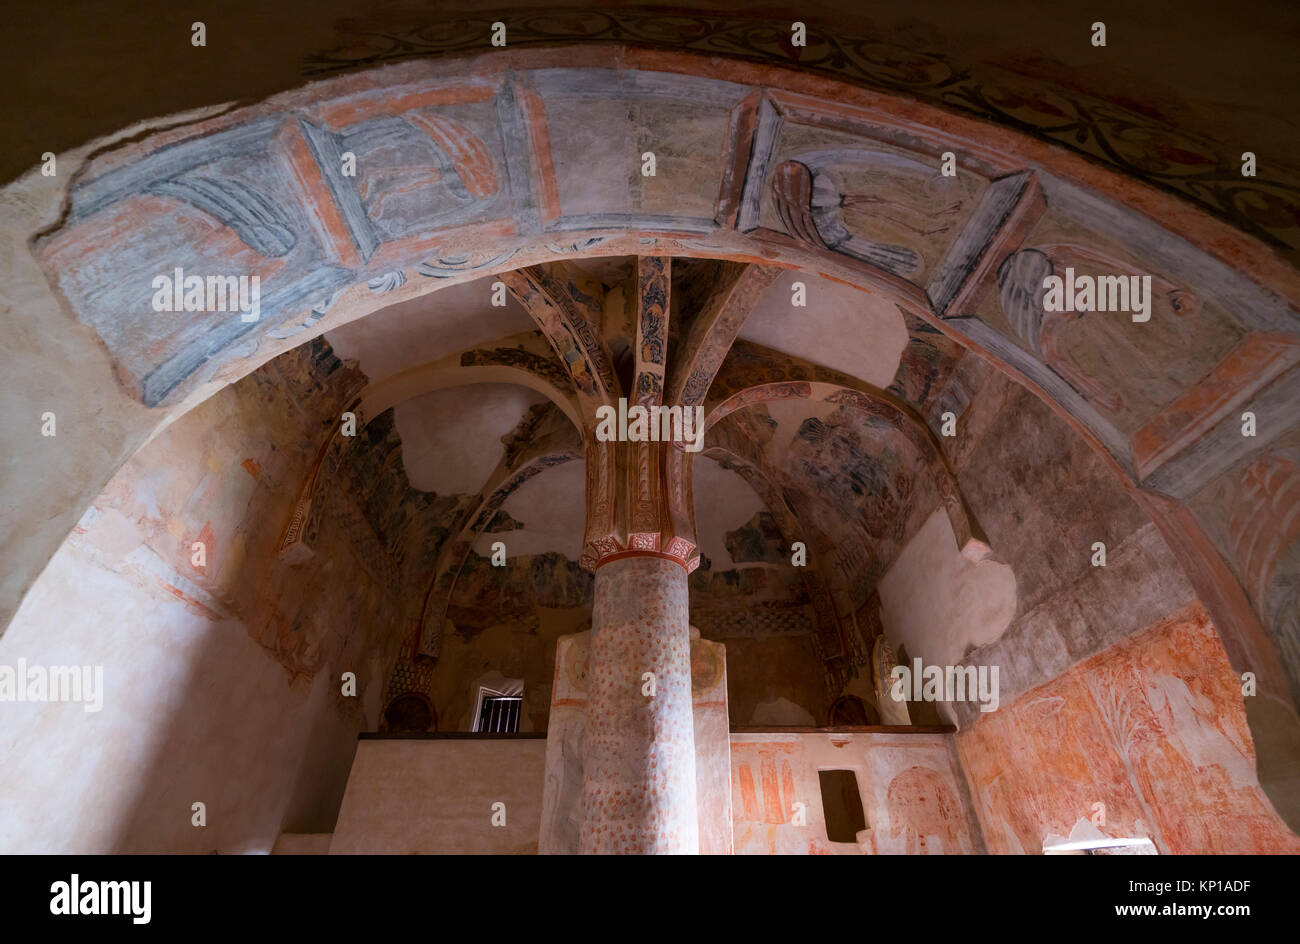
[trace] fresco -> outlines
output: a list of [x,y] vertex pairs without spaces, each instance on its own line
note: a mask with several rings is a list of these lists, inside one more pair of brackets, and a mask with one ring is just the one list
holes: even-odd
[[[463,724],[466,681],[496,670],[526,678],[529,722],[545,723],[552,641],[584,624],[599,564],[673,560],[674,611],[685,623],[685,588],[704,633],[738,639],[750,667],[733,673],[749,718],[867,717],[864,667],[890,643],[876,587],[932,512],[947,511],[961,555],[996,553],[1015,576],[1014,620],[963,658],[1007,660],[1006,713],[961,721],[979,809],[998,848],[1032,851],[1100,806],[1116,830],[1150,836],[1162,850],[1292,850],[1255,782],[1250,734],[1231,692],[1252,621],[1300,695],[1300,554],[1295,279],[1249,237],[1079,153],[1181,193],[1273,245],[1295,250],[1281,192],[1266,178],[1226,188],[1222,155],[1183,134],[1174,149],[1135,142],[1131,124],[1080,116],[1086,96],[1028,92],[1014,77],[986,83],[937,62],[822,40],[804,55],[810,76],[772,67],[772,44],[716,19],[701,38],[680,18],[609,17],[591,35],[689,31],[683,46],[719,59],[642,49],[512,50],[490,59],[409,62],[171,123],[81,153],[65,180],[21,184],[6,203],[37,221],[14,236],[35,305],[8,306],[17,356],[62,374],[89,343],[98,359],[73,397],[123,421],[73,444],[82,458],[50,495],[78,509],[154,431],[160,435],[98,498],[73,541],[168,604],[215,624],[232,617],[300,693],[326,681],[344,659],[393,666],[387,699],[425,694],[431,723]],[[805,772],[838,752],[856,773],[869,817],[855,851],[978,852],[964,790],[944,741],[881,741],[863,756],[850,743],[770,740],[734,768],[744,844],[770,851],[835,852],[791,812],[811,796]],[[519,425],[502,464],[477,495],[412,490],[391,411],[363,411],[357,437],[336,435],[340,411],[470,376],[522,378],[549,402]],[[505,287],[541,332],[469,341],[379,391],[314,335],[480,275]],[[777,279],[809,271],[872,295],[907,332],[895,374],[867,382],[754,343],[732,345],[757,298]],[[669,390],[712,410],[708,456],[743,476],[766,509],[724,543],[735,568],[701,558],[688,460],[666,444],[625,448],[586,436],[591,408],[625,396],[655,404]],[[502,569],[472,551],[480,536],[527,529],[527,515],[504,515],[503,499],[542,470],[581,458],[587,489],[582,554],[518,554]],[[1150,277],[1156,292],[1150,323],[1044,312],[1041,277],[1064,270]],[[184,269],[262,279],[266,304],[255,317],[154,317],[151,275]],[[30,526],[50,507],[39,486],[59,460],[38,457],[24,467],[12,498]],[[20,599],[50,540],[31,526],[4,594]],[[657,130],[661,174],[640,173],[619,149]],[[561,256],[621,254],[608,283]],[[674,257],[709,256],[690,267],[686,302],[671,303]],[[442,48],[437,30],[400,53],[371,50],[371,63]],[[541,19],[526,19],[522,46],[555,40]],[[947,146],[964,155],[956,178],[933,173]],[[962,424],[951,443],[931,435],[949,407]],[[826,78],[832,73],[904,95],[875,95]],[[1234,429],[1246,406],[1260,411],[1258,435]],[[1233,831],[1206,822],[1204,809],[1233,810]],[[998,117],[1041,140],[952,114]],[[1111,551],[1104,571],[1086,562],[1094,541]],[[49,343],[41,322],[81,332]],[[808,567],[787,566],[793,543],[805,545]],[[343,155],[361,156],[360,177],[341,169]],[[798,685],[774,685],[777,670],[800,675]],[[649,748],[643,725],[619,733]],[[429,304],[429,333],[446,327]],[[358,60],[346,49],[326,70]],[[1007,774],[1027,765],[1038,783]]]
[[[794,733],[768,734],[732,734],[732,783],[736,854],[870,855],[875,854],[967,854],[982,851],[968,800],[944,734]],[[854,772],[867,825],[854,843],[832,842],[827,837],[818,771],[835,769]]]
[[716,571],[708,560],[690,576],[692,622],[709,638],[779,634],[805,634],[811,631],[813,622],[806,586],[798,572],[793,567],[743,567]]
[[[568,10],[563,18],[540,12],[510,17],[510,44],[525,47],[575,42],[616,42],[675,51],[684,49],[715,56],[724,53],[776,65],[787,65],[1006,123],[1170,189],[1281,248],[1294,260],[1300,252],[1296,178],[1283,166],[1243,179],[1238,154],[1226,144],[1233,135],[1198,133],[1166,116],[1174,111],[1182,118],[1209,111],[1189,112],[1186,107],[1140,107],[1129,97],[1108,96],[1063,74],[1053,81],[1040,61],[1029,79],[1018,61],[975,53],[966,36],[958,50],[927,46],[923,30],[877,30],[868,36],[841,18],[830,24],[810,18],[807,47],[791,47],[788,21],[765,19],[757,9],[748,16],[609,7],[598,10]],[[335,24],[336,46],[310,56],[302,68],[306,76],[322,76],[367,65],[459,52],[467,46],[466,36],[489,35],[494,14],[431,23],[425,18],[393,14]]]
[[[1254,241],[1168,196],[1043,142],[975,119],[1001,118],[1200,201],[1255,234],[1279,193],[1237,173],[1231,197],[1262,186],[1255,214],[1205,195],[1222,186],[1223,163],[1182,134],[1173,152],[1083,116],[1078,92],[1029,95],[1019,80],[982,82],[934,57],[909,58],[904,73],[858,48],[799,53],[805,72],[689,56],[716,41],[742,56],[767,45],[724,16],[706,38],[678,17],[627,18],[628,36],[659,27],[678,40],[620,73],[622,49],[509,50],[476,60],[414,61],[315,84],[264,103],[173,126],[97,152],[70,178],[59,209],[31,233],[30,249],[66,309],[99,337],[117,385],[108,397],[169,410],[320,332],[474,276],[499,276],[546,335],[556,357],[485,341],[467,351],[466,369],[524,368],[539,384],[561,364],[584,409],[617,391],[607,345],[644,353],[662,347],[665,383],[691,335],[656,318],[629,320],[625,290],[622,316],[557,257],[634,254],[644,260],[703,255],[744,269],[752,289],[769,268],[790,267],[842,281],[904,311],[910,336],[889,393],[934,425],[937,394],[956,370],[962,344],[1032,384],[1122,476],[1182,501],[1291,424],[1283,409],[1300,373],[1266,393],[1248,368],[1270,357],[1261,336],[1295,336],[1294,283],[1273,258],[1256,258]],[[837,550],[824,578],[833,599],[817,635],[829,661],[853,659],[843,620],[873,588],[872,559],[886,566],[907,534],[877,534],[905,497],[909,477],[875,478],[860,466],[839,482],[834,451],[859,445],[811,423],[802,469],[837,498],[832,508],[791,481],[772,482],[794,514]],[[685,486],[668,453],[667,521],[658,529],[619,524],[616,450],[594,449],[587,462],[593,512],[582,560],[589,566],[630,546],[662,550],[696,566]],[[1046,267],[1151,272],[1159,301],[1147,326],[1106,319],[1042,318],[1034,284]],[[149,275],[161,271],[226,272],[263,279],[261,319],[152,317]],[[1229,374],[1232,409],[1267,395],[1274,422],[1263,424],[1259,442],[1232,441],[1213,390]],[[810,364],[733,352],[727,358],[769,383],[837,382]],[[349,43],[322,70],[446,50],[447,37],[436,31],[355,58]],[[618,143],[662,127],[658,175],[632,174]],[[845,491],[862,485],[881,496],[880,505],[843,506]],[[963,155],[955,178],[932,173],[949,146]],[[521,45],[555,39],[542,20],[528,19]],[[914,97],[937,75],[948,84],[929,105]],[[646,449],[636,453],[636,483],[654,482]],[[339,158],[349,152],[363,159],[361,176],[345,175]],[[590,35],[611,38],[625,27],[601,19]],[[719,394],[741,394],[751,383],[720,378]],[[868,94],[832,74],[906,96]],[[685,352],[711,369],[717,347]],[[1215,614],[1223,633],[1245,635],[1219,608]],[[730,332],[745,312],[729,311],[717,321]],[[1190,159],[1196,186],[1173,171]],[[1064,132],[1045,115],[1078,117]],[[1274,624],[1280,607],[1255,601]],[[895,457],[870,454],[890,474]],[[422,649],[436,655],[436,625]],[[37,566],[35,550],[17,584]],[[745,433],[765,436],[757,418]],[[131,437],[149,432],[138,418]]]
[[593,577],[576,563],[555,552],[517,557],[507,567],[493,567],[490,559],[471,552],[461,570],[454,589],[448,615],[459,632],[466,633],[510,620],[536,626],[537,620],[534,610],[539,607],[559,608],[580,606],[590,602]]
[[[1300,667],[1300,434],[1293,432],[1279,439],[1273,446],[1238,463],[1229,474],[1202,490],[1192,501],[1193,510],[1259,612],[1263,615],[1285,665]],[[1300,700],[1300,682],[1293,682],[1292,693]]]
[[1059,678],[1026,693],[957,734],[957,747],[990,853],[1039,853],[1049,835],[1068,836],[1079,821],[1091,822],[1107,837],[1150,838],[1162,854],[1299,853],[1300,841],[1273,812],[1256,779],[1254,750],[1244,711],[1241,680],[1231,668],[1208,614],[1195,604],[1066,671]]
[[742,527],[726,534],[726,547],[735,563],[759,562],[775,564],[785,563],[786,552],[779,529],[769,512],[758,512],[753,519]]

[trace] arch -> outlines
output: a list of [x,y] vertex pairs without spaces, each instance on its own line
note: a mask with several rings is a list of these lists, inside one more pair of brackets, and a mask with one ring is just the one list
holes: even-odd
[[[1206,603],[1235,669],[1256,673],[1261,692],[1293,712],[1300,688],[1293,624],[1265,624],[1243,576],[1260,566],[1214,536],[1209,519],[1242,496],[1232,473],[1294,433],[1300,389],[1300,275],[1261,243],[1171,195],[1022,134],[910,100],[772,66],[613,46],[584,49],[501,50],[457,61],[415,62],[329,80],[250,106],[118,140],[86,156],[61,192],[32,175],[13,185],[28,208],[29,248],[50,286],[36,288],[27,271],[24,302],[8,314],[17,359],[36,354],[10,381],[40,392],[3,426],[6,453],[29,457],[23,478],[13,483],[5,525],[30,525],[34,538],[5,544],[12,566],[0,605],[6,625],[22,596],[100,486],[153,429],[271,358],[333,327],[459,281],[592,254],[681,255],[799,268],[882,294],[904,311],[993,363],[1043,400],[1101,455],[1158,526]],[[1164,384],[1160,403],[1111,396],[1106,385],[1122,383],[1124,349],[1086,318],[1052,327],[1047,354],[1038,335],[1021,333],[1025,295],[1036,291],[1006,259],[1030,249],[1085,273],[1100,253],[1197,295],[1198,305],[1155,319],[1149,334],[1118,324]],[[716,160],[677,161],[665,140],[655,183],[630,203],[621,189],[580,201],[572,188],[598,164],[625,160],[619,126],[598,129],[611,152],[584,154],[550,126],[551,114],[598,101],[618,103],[640,91],[691,111],[718,149]],[[878,170],[897,213],[933,213],[936,204],[902,200],[915,173],[957,150],[973,187],[942,233],[903,235],[881,214],[829,215],[828,189]],[[158,316],[157,276],[258,278],[259,310],[216,317]],[[373,143],[378,122],[445,169],[423,212],[397,209],[406,183]],[[54,410],[82,424],[81,441],[33,453],[25,424],[30,407]],[[338,168],[343,145],[358,151],[363,174],[392,170],[391,185],[364,192]],[[852,138],[832,176],[817,135]],[[918,259],[904,268],[863,247],[901,246]],[[60,325],[66,336],[43,347],[37,325]],[[60,391],[40,377],[52,371],[80,381]],[[1208,508],[1191,500],[1217,488],[1229,497]],[[1257,436],[1237,432],[1242,412],[1256,414]],[[654,79],[641,84],[624,81],[632,71]]]
[[[834,549],[833,541],[814,525],[803,525],[790,507],[784,494],[749,456],[743,454],[730,444],[707,446],[700,454],[719,463],[722,467],[740,475],[759,497],[781,535],[783,544],[789,548],[796,541],[803,541],[815,555],[829,557]],[[822,662],[835,658],[842,658],[851,647],[851,643],[846,643],[832,600],[831,590],[821,572],[815,568],[800,567],[799,574],[814,610],[816,632],[813,639]]]
[[564,413],[577,430],[582,431],[583,423],[578,401],[569,387],[567,377],[556,360],[528,348],[535,336],[517,335],[504,338],[440,360],[410,367],[392,376],[368,385],[359,392],[357,405],[361,418],[373,417],[405,401],[439,390],[485,383],[501,383],[522,386],[542,394]]
[[835,403],[884,419],[908,441],[923,457],[932,475],[962,554],[974,562],[986,559],[992,552],[986,537],[971,513],[950,466],[933,433],[906,405],[884,391],[872,390],[868,385],[859,383],[852,387],[819,381],[781,381],[748,387],[734,393],[714,406],[706,418],[706,429],[739,410],[770,402],[794,400],[807,400]]
[[840,726],[879,725],[881,719],[874,704],[870,704],[856,695],[842,695],[831,704],[828,713],[828,724],[833,727]]
[[437,712],[427,695],[413,691],[405,691],[397,694],[388,701],[383,713],[383,730],[387,732],[425,732],[438,730],[438,719]]
[[[365,385],[353,398],[345,411],[354,415],[356,431],[360,432],[374,419],[403,402],[435,391],[488,383],[508,383],[541,392],[581,432],[581,427],[573,397],[558,389],[533,370],[502,365],[463,366],[463,358],[453,363],[447,360],[411,368],[376,384]],[[281,558],[291,562],[303,560],[310,554],[303,541],[314,498],[319,488],[321,472],[330,453],[341,448],[344,441],[343,424],[335,423],[318,448],[287,523],[281,533],[278,549]]]
[[530,410],[520,423],[507,446],[505,454],[440,548],[422,605],[417,634],[419,656],[438,658],[442,631],[457,579],[477,538],[487,528],[506,499],[524,482],[548,469],[583,457],[582,444],[578,434],[555,407],[545,404]]

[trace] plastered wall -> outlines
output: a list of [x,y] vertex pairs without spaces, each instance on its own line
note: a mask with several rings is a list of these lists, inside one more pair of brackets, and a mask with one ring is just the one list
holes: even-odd
[[367,853],[524,854],[537,852],[546,744],[543,739],[417,740],[361,740],[330,848],[330,854],[363,854]]
[[[398,563],[376,536],[365,511],[383,503],[357,490],[321,500],[307,529],[315,551],[299,564],[277,558],[280,535],[308,471],[322,422],[332,422],[347,372],[322,345],[312,345],[230,387],[163,431],[115,476],[38,579],[0,643],[0,665],[81,665],[103,669],[102,709],[89,713],[76,702],[5,702],[0,705],[0,852],[268,852],[280,831],[317,832],[331,830],[350,765],[356,732],[376,727],[383,683],[407,616]],[[355,695],[343,693],[343,672],[355,674]],[[345,457],[334,471],[345,479],[354,472]],[[194,803],[204,803],[205,825],[195,825]]]

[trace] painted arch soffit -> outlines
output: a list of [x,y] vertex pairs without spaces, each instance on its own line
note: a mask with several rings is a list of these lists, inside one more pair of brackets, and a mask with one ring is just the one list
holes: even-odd
[[[1268,380],[1282,379],[1292,365],[1253,336],[1295,336],[1297,315],[1283,299],[1298,293],[1294,274],[1267,291],[1139,215],[1062,179],[1015,167],[1017,155],[971,139],[955,184],[938,175],[939,147],[962,147],[914,123],[848,104],[674,73],[656,73],[630,85],[601,70],[540,70],[455,76],[421,63],[342,82],[330,82],[192,126],[166,131],[101,156],[76,177],[63,220],[35,240],[34,250],[71,309],[102,338],[125,387],[146,405],[173,405],[331,327],[438,287],[498,273],[516,283],[541,260],[607,254],[709,256],[806,268],[891,296],[907,314],[1010,368],[1058,405],[1127,472],[1151,473],[1178,456],[1181,410],[1161,416],[1203,376],[1228,361],[1224,375],[1268,358]],[[1033,252],[1048,259],[1054,272],[1087,266],[1153,272],[1163,314],[1157,337],[1128,344],[1143,373],[1161,376],[1159,403],[1113,388],[1129,365],[1115,354],[1116,326],[1099,331],[1080,318],[1040,325],[1022,314],[1024,297],[1035,303]],[[560,140],[552,126],[575,100],[598,122],[597,102],[617,106],[639,95],[683,111],[725,145],[716,166],[665,151],[655,175],[602,191],[587,145]],[[258,280],[258,312],[158,312],[155,307],[185,300],[184,285],[234,276]],[[575,365],[589,369],[607,397],[611,378],[600,350],[569,323]],[[1200,484],[1193,465],[1191,478],[1170,471],[1156,483],[1177,496]],[[1222,242],[1222,227],[1203,219],[1195,234]],[[1239,400],[1264,392],[1231,376]],[[411,169],[433,161],[440,169],[434,181]],[[572,309],[562,299],[551,306],[563,326]],[[357,156],[356,177],[343,172],[343,153]],[[1106,181],[1117,196],[1133,196],[1124,181]],[[612,117],[604,140],[624,139]],[[158,278],[175,280],[171,293],[154,288]]]
[[[146,405],[175,404],[208,380],[234,379],[248,367],[333,325],[434,287],[511,269],[546,258],[628,252],[748,258],[806,267],[893,295],[904,309],[1013,367],[1064,407],[1127,471],[1134,468],[1132,437],[1158,415],[1195,373],[1166,365],[1163,403],[1142,403],[1101,389],[1125,368],[1104,357],[1113,339],[1069,323],[1044,342],[1016,308],[1017,277],[1033,271],[1005,261],[1041,233],[1058,270],[1078,259],[1148,270],[1196,305],[1173,309],[1193,326],[1144,358],[1175,361],[1190,348],[1223,358],[1250,333],[1295,333],[1297,317],[1282,299],[1296,290],[1294,277],[1270,295],[1222,265],[1196,275],[1203,257],[1181,239],[1064,181],[1016,168],[1016,155],[975,139],[959,152],[971,158],[954,179],[936,173],[942,136],[875,111],[803,95],[672,73],[650,74],[630,85],[601,70],[537,70],[451,78],[422,63],[372,76],[361,90],[354,79],[315,86],[250,109],[156,135],[103,156],[77,175],[63,220],[36,240],[35,251],[72,310],[102,338],[126,387]],[[665,150],[655,175],[602,190],[587,143],[559,138],[553,125],[575,101],[593,122],[631,96],[685,110],[693,123],[725,143],[719,164],[711,168]],[[258,279],[258,312],[156,312],[184,295],[187,274]],[[608,388],[598,350],[581,351]],[[621,141],[626,130],[611,116],[606,140]],[[432,164],[440,168],[434,181],[412,169]],[[345,172],[342,154],[356,156],[355,177]],[[158,278],[176,280],[170,293],[154,287]],[[136,234],[128,246],[114,236],[127,228]],[[1121,181],[1109,181],[1119,196],[1131,196]],[[614,212],[631,195],[638,207]],[[618,152],[597,163],[620,164]]]
[[[1276,164],[1252,177],[1242,175],[1242,152],[1221,136],[1170,123],[1155,110],[1098,96],[1077,83],[1066,85],[1040,74],[1032,79],[988,59],[968,59],[926,48],[917,39],[865,34],[859,25],[838,21],[833,25],[808,18],[804,47],[792,47],[790,19],[773,19],[756,10],[742,13],[606,8],[567,11],[562,19],[546,13],[514,12],[509,17],[509,46],[538,51],[561,43],[570,47],[570,62],[600,45],[625,47],[624,56],[646,49],[646,58],[686,54],[759,64],[755,71],[796,65],[801,72],[891,95],[898,95],[967,116],[1011,127],[1169,191],[1277,248],[1294,265],[1300,258],[1300,180],[1294,169]],[[354,19],[335,27],[338,45],[303,61],[303,75],[317,77],[418,58],[464,56],[478,52],[499,16],[485,14],[431,22],[424,18]]]
[[[1300,278],[1253,239],[1156,190],[1002,128],[826,80],[772,68],[728,66],[732,81],[715,78],[717,67],[690,56],[628,54],[618,69],[575,66],[564,51],[502,52],[470,61],[410,63],[319,84],[208,120],[166,130],[100,153],[75,175],[60,219],[34,240],[33,251],[73,315],[98,334],[126,391],[147,405],[173,407],[334,326],[445,285],[565,258],[596,255],[700,256],[804,269],[878,293],[941,334],[993,361],[1044,399],[1129,481],[1184,502],[1291,430],[1300,374],[1296,359]],[[1046,266],[1053,273],[1151,275],[1150,318],[1045,318],[1038,301]],[[259,279],[257,311],[158,311],[179,299],[154,284],[176,275],[183,309],[188,275]],[[659,131],[655,175],[641,173],[643,148],[623,145]],[[1257,437],[1232,436],[1244,411],[1259,417]],[[948,150],[959,156],[955,179],[937,171]],[[1154,377],[1150,395],[1131,382]]]
[[[1300,273],[1248,222],[1238,228],[1171,194],[1036,138],[918,102],[895,87],[887,94],[781,68],[621,48],[576,58],[571,50],[507,50],[456,62],[413,62],[326,81],[206,120],[143,134],[98,151],[69,178],[62,212],[30,245],[69,314],[97,335],[126,394],[166,417],[276,356],[336,326],[443,286],[572,258],[600,255],[691,256],[802,269],[881,295],[945,338],[993,362],[1048,403],[1137,492],[1171,505],[1158,523],[1197,584],[1236,663],[1261,603],[1238,604],[1240,573],[1273,582],[1294,580],[1294,533],[1266,534],[1266,561],[1205,535],[1236,504],[1229,535],[1244,521],[1275,530],[1283,517],[1255,515],[1260,500],[1276,505],[1282,465],[1269,455],[1289,451],[1300,394]],[[1045,309],[1044,279],[1071,274],[1151,279],[1146,316],[1081,317]],[[1293,686],[1300,686],[1294,620],[1266,627]],[[1272,211],[1290,204],[1255,192],[1246,201]],[[937,171],[948,151],[958,158],[955,178]],[[1230,473],[1256,468],[1238,495]],[[647,146],[656,154],[654,175],[640,171]],[[1255,435],[1242,434],[1244,415],[1253,417]],[[1193,504],[1218,489],[1209,509]]]

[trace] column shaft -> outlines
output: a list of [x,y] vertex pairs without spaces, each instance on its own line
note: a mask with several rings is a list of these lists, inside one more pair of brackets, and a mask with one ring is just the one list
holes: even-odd
[[[698,831],[688,615],[688,576],[681,564],[661,556],[637,555],[612,560],[596,569],[592,635],[587,675],[589,699],[584,753],[583,818],[579,847],[581,853],[698,854]],[[648,681],[645,673],[653,673],[653,695]]]

